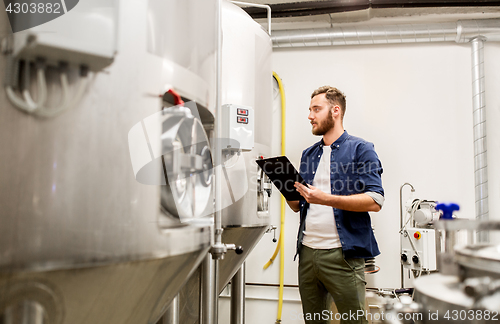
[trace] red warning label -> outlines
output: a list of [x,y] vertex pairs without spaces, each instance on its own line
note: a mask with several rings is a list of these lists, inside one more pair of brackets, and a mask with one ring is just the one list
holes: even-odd
[[237,119],[237,123],[248,124],[248,117],[239,117],[238,115]]
[[238,108],[237,111],[237,115],[248,116],[248,109],[246,109]]

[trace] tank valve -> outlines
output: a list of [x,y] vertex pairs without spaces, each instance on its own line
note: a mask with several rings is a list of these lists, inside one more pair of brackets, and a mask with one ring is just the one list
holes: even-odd
[[456,211],[460,210],[460,208],[458,204],[452,203],[449,204],[441,203],[437,205],[436,205],[435,209],[437,210],[441,210],[443,212],[443,216],[442,214],[441,219],[453,219],[453,212]]
[[234,244],[225,244],[223,243],[219,244],[213,245],[210,251],[211,254],[213,259],[217,259],[220,260],[224,259],[224,255],[226,254],[228,250],[235,250],[235,253],[239,255],[243,253],[244,251],[242,246],[237,246]]
[[229,250],[235,250],[235,253],[239,255],[243,253],[243,251],[244,251],[242,246],[237,246],[234,244],[225,244],[228,251]]
[[276,236],[276,232],[277,226],[271,225],[270,225],[266,231],[265,233],[271,233],[269,232],[273,231],[273,238],[272,240],[275,244],[277,241]]

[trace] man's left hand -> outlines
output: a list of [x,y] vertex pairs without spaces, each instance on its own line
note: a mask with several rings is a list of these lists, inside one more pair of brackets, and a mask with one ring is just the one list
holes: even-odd
[[325,204],[327,196],[327,193],[326,193],[315,187],[311,185],[307,187],[299,182],[295,182],[294,186],[298,192],[302,195],[308,203],[313,204]]

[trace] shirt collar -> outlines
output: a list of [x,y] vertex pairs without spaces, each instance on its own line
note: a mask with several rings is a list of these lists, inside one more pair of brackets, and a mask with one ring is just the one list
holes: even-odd
[[[347,131],[345,129],[343,133],[330,147],[333,148],[331,149],[337,148],[347,139],[349,135]],[[324,145],[323,137],[319,143],[319,147],[322,149],[325,144]]]

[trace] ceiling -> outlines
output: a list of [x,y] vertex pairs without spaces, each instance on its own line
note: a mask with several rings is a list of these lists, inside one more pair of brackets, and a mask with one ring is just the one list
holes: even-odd
[[[340,24],[392,24],[442,22],[464,19],[477,19],[500,18],[500,1],[492,0],[471,1],[459,0],[333,0],[252,0],[247,2],[270,5],[272,13],[272,30],[288,29],[319,28],[329,27]],[[255,20],[267,28],[266,10],[264,9],[241,5]]]

